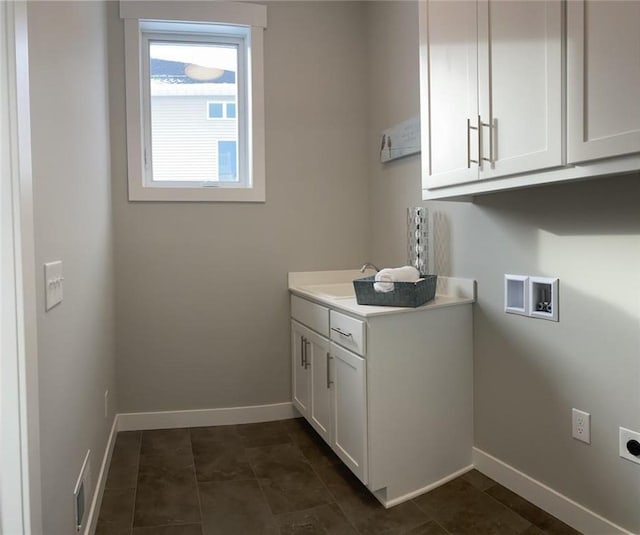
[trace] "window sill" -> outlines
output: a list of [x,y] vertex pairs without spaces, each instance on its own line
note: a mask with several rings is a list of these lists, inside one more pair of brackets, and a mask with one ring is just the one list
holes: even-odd
[[176,188],[132,187],[131,182],[129,185],[129,201],[183,202],[249,202],[262,203],[266,202],[265,192],[264,188],[255,187],[251,188],[225,188],[219,187]]

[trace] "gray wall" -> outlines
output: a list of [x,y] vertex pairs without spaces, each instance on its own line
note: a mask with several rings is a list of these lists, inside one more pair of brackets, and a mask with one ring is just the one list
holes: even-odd
[[[482,196],[474,203],[420,202],[420,160],[418,156],[382,166],[378,162],[375,147],[380,130],[419,113],[418,38],[417,4],[412,2],[374,2],[369,5],[369,43],[372,60],[369,73],[371,128],[369,136],[371,198],[372,260],[385,266],[405,262],[405,211],[407,206],[427,205],[436,218],[436,269],[439,274],[469,277],[478,280],[478,301],[474,308],[475,378],[475,445],[598,513],[636,533],[640,532],[640,467],[618,457],[618,426],[640,430],[640,302],[640,176],[617,177]],[[503,314],[503,276],[505,272],[560,277],[560,323]],[[571,410],[573,406],[592,413],[592,443],[590,447],[571,438]]]
[[87,450],[91,448],[93,487],[99,471],[114,413],[113,407],[108,419],[104,419],[103,396],[107,388],[114,397],[114,332],[112,222],[110,195],[110,150],[109,146],[106,41],[106,13],[104,4],[95,2],[29,2],[28,8],[36,261],[39,275],[43,262],[61,259],[64,263],[64,301],[48,313],[44,312],[44,275],[37,280],[40,422],[43,524],[45,534],[74,533],[72,492]]
[[265,49],[266,149],[267,204],[173,203],[130,203],[127,199],[123,42],[123,27],[114,4],[109,7],[109,21],[113,190],[116,239],[118,382],[122,412],[227,407],[290,401],[289,311],[286,274],[290,271],[354,268],[368,258],[368,184],[365,165],[366,99],[366,44],[364,38],[364,5],[357,2],[269,2]]

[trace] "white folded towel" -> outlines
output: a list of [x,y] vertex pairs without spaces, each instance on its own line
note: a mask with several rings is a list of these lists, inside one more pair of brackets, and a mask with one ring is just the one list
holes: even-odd
[[417,282],[420,278],[420,273],[414,266],[404,266],[399,268],[386,268],[379,271],[375,276],[374,288],[376,292],[386,293],[394,290],[394,282]]

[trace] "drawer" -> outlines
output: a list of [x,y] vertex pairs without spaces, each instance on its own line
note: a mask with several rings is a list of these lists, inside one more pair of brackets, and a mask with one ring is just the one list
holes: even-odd
[[355,352],[361,355],[365,355],[365,322],[354,318],[331,309],[330,314],[330,338],[335,342],[350,350]]
[[303,324],[326,337],[329,337],[329,309],[305,299],[292,295],[291,298],[291,314],[292,318]]

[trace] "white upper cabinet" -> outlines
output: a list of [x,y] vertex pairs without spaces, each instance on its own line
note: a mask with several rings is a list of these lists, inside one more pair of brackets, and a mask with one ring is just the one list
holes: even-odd
[[421,4],[420,25],[422,130],[423,148],[423,187],[429,189],[515,174],[562,165],[562,6],[559,0],[547,1],[456,1],[431,0]]
[[568,89],[567,130],[567,154],[569,163],[574,163],[640,152],[640,1],[617,1],[569,0],[567,7],[567,83]]
[[478,113],[477,88],[477,5],[475,0],[471,1],[421,3],[421,70],[422,140],[423,146],[422,155],[423,177],[428,177],[428,185],[433,187],[469,182],[478,178],[478,168],[469,160],[478,158],[477,132],[469,128],[471,122],[476,125]]
[[480,0],[478,4],[479,111],[482,122],[482,160],[479,166],[479,179],[486,179],[522,173],[563,165],[562,141],[562,6],[560,1],[494,1]]

